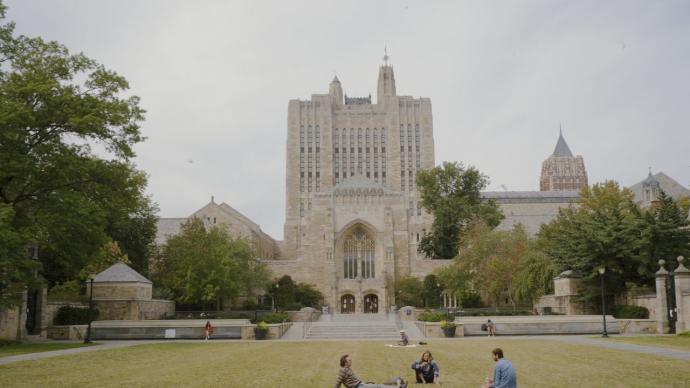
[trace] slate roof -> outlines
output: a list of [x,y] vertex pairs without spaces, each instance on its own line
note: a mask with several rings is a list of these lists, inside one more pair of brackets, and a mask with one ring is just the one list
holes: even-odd
[[156,234],[155,243],[159,246],[167,242],[168,237],[178,234],[180,231],[181,226],[188,218],[159,218],[157,224],[157,230]]
[[573,157],[573,155],[561,133],[560,132],[559,137],[556,146],[553,153],[553,156],[558,157]]
[[482,198],[487,199],[492,199],[499,203],[528,203],[575,202],[579,197],[579,191],[490,191],[481,193]]
[[94,279],[94,283],[105,282],[138,282],[152,284],[152,282],[134,270],[124,263],[117,263],[98,274]]
[[[657,181],[661,189],[668,195],[676,199],[677,199],[683,196],[690,197],[690,190],[662,172],[652,175],[653,179]],[[644,180],[639,182],[629,187],[633,192],[635,196],[634,200],[637,202],[643,201],[644,198],[643,193],[643,186],[645,182],[649,177],[649,176]]]

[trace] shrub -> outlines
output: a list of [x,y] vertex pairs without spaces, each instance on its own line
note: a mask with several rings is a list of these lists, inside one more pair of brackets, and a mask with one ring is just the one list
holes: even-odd
[[442,313],[435,313],[428,310],[426,310],[419,315],[418,319],[419,321],[428,322],[440,322],[446,319],[446,314]]
[[441,322],[441,326],[440,324],[441,329],[448,329],[456,327],[456,323],[444,320],[442,321]]
[[682,332],[678,334],[677,335],[681,337],[686,337],[690,338],[690,331],[686,331]]
[[85,299],[85,297],[82,293],[82,287],[78,281],[72,280],[54,286],[49,290],[49,295],[52,300],[77,301],[81,301]]
[[17,345],[21,343],[21,342],[13,340],[1,339],[0,340],[0,347],[13,345]]
[[54,319],[53,325],[77,325],[88,324],[91,320],[95,320],[98,316],[98,310],[94,308],[92,314],[90,314],[90,310],[87,308],[68,306],[61,306]]
[[615,318],[624,319],[649,319],[649,312],[647,308],[641,306],[629,305],[619,305],[615,306],[611,309],[611,313]]
[[268,331],[269,328],[267,322],[263,321],[262,321],[257,324],[255,329],[258,331]]
[[242,309],[245,310],[254,310],[258,309],[258,305],[255,300],[251,299],[247,299],[249,300],[244,300],[242,303]]
[[275,323],[289,322],[290,320],[289,316],[287,313],[281,312],[278,312],[274,313],[268,314],[262,317],[262,322],[274,324]]
[[303,306],[298,302],[290,302],[292,303],[288,303],[284,306],[280,306],[281,309],[287,311],[296,311],[300,310]]
[[466,291],[461,293],[460,298],[460,305],[464,308],[474,308],[481,307],[482,302],[479,294],[475,292],[470,291]]

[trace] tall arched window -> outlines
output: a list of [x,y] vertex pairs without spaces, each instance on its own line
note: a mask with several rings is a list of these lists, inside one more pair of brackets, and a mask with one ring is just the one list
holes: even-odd
[[358,227],[344,240],[344,277],[348,279],[353,279],[357,277],[359,268],[363,278],[375,278],[375,259],[374,255],[375,249],[375,242],[363,228]]

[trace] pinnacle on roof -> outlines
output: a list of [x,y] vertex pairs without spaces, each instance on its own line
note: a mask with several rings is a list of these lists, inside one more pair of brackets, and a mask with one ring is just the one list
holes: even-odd
[[559,134],[559,137],[555,148],[553,154],[553,156],[560,157],[573,157],[573,155],[566,142],[562,135],[562,130]]
[[643,185],[657,186],[661,186],[659,182],[651,172],[651,167],[649,170],[648,177],[643,181]]
[[337,75],[335,76],[334,77],[331,83],[340,83],[339,79],[338,79]]

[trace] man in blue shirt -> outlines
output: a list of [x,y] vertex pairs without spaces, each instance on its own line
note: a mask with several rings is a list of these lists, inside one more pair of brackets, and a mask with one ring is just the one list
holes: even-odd
[[494,370],[494,375],[493,380],[487,381],[487,387],[494,388],[517,388],[516,379],[516,372],[511,362],[503,358],[503,352],[501,348],[497,348],[492,351],[493,358],[496,363]]

